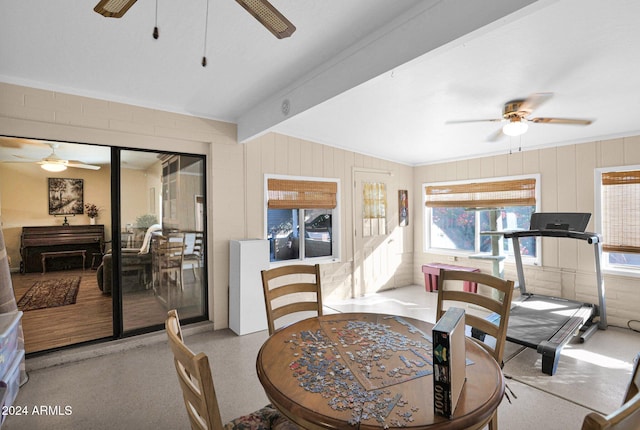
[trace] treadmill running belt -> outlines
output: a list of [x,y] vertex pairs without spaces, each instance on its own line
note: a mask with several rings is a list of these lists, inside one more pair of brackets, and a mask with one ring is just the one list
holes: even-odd
[[521,300],[513,302],[513,306],[510,313],[507,334],[507,340],[535,349],[541,342],[550,340],[572,317],[577,316],[584,307],[583,303],[547,296],[537,296],[532,294],[526,296]]

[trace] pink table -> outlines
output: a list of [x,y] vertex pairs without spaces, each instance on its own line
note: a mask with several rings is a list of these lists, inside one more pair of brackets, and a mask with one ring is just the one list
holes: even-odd
[[[478,268],[459,266],[440,263],[430,263],[422,266],[422,272],[424,273],[425,281],[425,290],[428,292],[437,291],[439,273],[441,269],[474,272],[481,272]],[[473,282],[464,282],[463,291],[477,293],[477,283]]]

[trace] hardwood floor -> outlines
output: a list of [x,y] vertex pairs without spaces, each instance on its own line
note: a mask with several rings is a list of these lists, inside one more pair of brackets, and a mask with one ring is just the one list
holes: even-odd
[[[113,333],[112,312],[112,296],[103,294],[97,285],[96,270],[84,269],[48,272],[43,275],[39,273],[12,274],[12,282],[17,302],[36,281],[74,276],[80,276],[81,280],[76,302],[72,305],[25,311],[22,320],[26,353],[32,353],[94,340],[111,337]],[[125,331],[162,324],[166,317],[168,309],[154,294],[153,289],[125,293],[123,297],[123,321]],[[200,293],[193,293],[202,291],[201,281],[187,275],[185,279],[185,290],[177,295],[177,300],[171,305],[178,308],[181,318],[195,317],[202,314],[202,298]]]
[[[158,299],[151,289],[147,290],[128,293],[123,294],[123,325],[125,331],[141,328],[164,323],[169,307],[163,302]],[[195,298],[188,293],[196,289],[193,283],[186,283],[184,293],[175,293],[174,299],[171,304],[171,308],[177,308],[181,319],[203,315],[202,307],[199,304],[203,302],[198,294]],[[198,283],[197,288],[201,289]]]
[[34,273],[21,274],[17,273],[12,274],[12,281],[16,299],[18,301],[36,281],[73,276],[80,276],[81,280],[76,303],[72,305],[25,311],[22,320],[25,342],[25,353],[37,352],[78,343],[112,336],[112,303],[111,296],[103,295],[97,285],[96,272],[90,269],[84,270],[74,270],[50,272],[46,274]]

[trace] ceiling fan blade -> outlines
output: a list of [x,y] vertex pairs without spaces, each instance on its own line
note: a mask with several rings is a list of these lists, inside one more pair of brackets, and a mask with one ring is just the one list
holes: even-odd
[[94,11],[106,17],[119,18],[123,16],[128,10],[137,0],[102,0],[94,7]]
[[502,128],[500,128],[487,137],[487,141],[492,142],[494,142],[500,139],[505,136],[502,130]]
[[492,119],[488,119],[468,120],[458,120],[446,121],[446,124],[457,124],[466,123],[487,122],[501,122],[504,120],[501,118],[496,118]]
[[15,162],[35,162],[39,161],[39,160],[28,157],[23,156],[15,154],[12,154],[14,158],[15,157],[20,159],[24,161],[12,161]]
[[69,167],[79,168],[93,170],[99,170],[101,166],[92,165],[84,163],[80,161],[74,160],[70,160],[65,164]]
[[594,120],[580,119],[556,118],[546,118],[542,117],[540,118],[535,118],[529,119],[530,122],[539,123],[565,124],[574,125],[587,125],[591,124]]
[[295,32],[296,28],[291,22],[270,3],[266,0],[236,0],[239,4],[260,22],[266,28],[279,39],[285,38],[290,36]]
[[45,141],[41,140],[24,138],[16,138],[4,136],[0,136],[0,148],[10,148],[21,149],[31,147],[51,148],[50,142]]
[[0,136],[0,147],[11,148],[21,148],[26,140],[27,139],[14,138],[2,136]]
[[15,164],[22,163],[26,164],[27,163],[33,163],[38,161],[39,160],[35,160],[27,159],[26,158],[22,160],[0,160],[0,163],[10,163]]
[[518,110],[528,112],[528,115],[544,103],[551,99],[553,97],[553,93],[536,93],[531,95],[523,101]]

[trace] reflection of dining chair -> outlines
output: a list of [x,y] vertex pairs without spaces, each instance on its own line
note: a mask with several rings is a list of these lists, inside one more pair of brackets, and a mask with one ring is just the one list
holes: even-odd
[[[467,313],[465,315],[465,324],[472,328],[472,333],[483,333],[483,335],[471,337],[489,352],[501,367],[502,362],[514,285],[513,281],[507,280],[483,273],[440,269],[438,281],[438,294],[436,312],[436,320],[440,319],[446,310],[445,303],[447,301],[447,308],[454,302],[460,302],[472,305],[481,312],[486,311],[487,315],[496,314],[500,316],[496,323],[482,317]],[[463,290],[463,282],[473,282],[488,288],[491,292],[486,295]],[[497,430],[497,409],[489,423],[489,430]],[[494,346],[487,335],[496,340]]]
[[320,265],[289,265],[261,271],[266,308],[268,328],[270,336],[275,330],[275,321],[290,314],[312,311],[319,316],[323,315],[320,270]]
[[147,228],[140,248],[125,247],[120,250],[122,257],[121,270],[123,274],[128,273],[133,273],[137,274],[137,284],[144,287],[144,289],[149,289],[151,285],[152,273],[152,257],[150,249],[152,238],[162,228],[160,224],[154,224]]
[[195,354],[185,345],[179,319],[176,310],[170,310],[165,325],[170,347],[173,353],[175,366],[185,405],[192,429],[230,430],[235,429],[265,429],[292,430],[297,428],[282,416],[270,405],[248,415],[237,418],[223,427],[208,358],[203,352]]
[[183,261],[185,265],[191,265],[193,273],[195,279],[198,279],[198,274],[202,266],[203,256],[203,232],[191,232],[189,233],[185,233],[185,252]]
[[154,290],[160,298],[167,303],[170,308],[172,304],[172,291],[178,289],[183,290],[182,278],[182,274],[184,251],[184,234],[173,233],[167,236],[161,235],[156,235],[152,242],[153,279]]
[[606,429],[615,430],[633,430],[640,429],[640,354],[637,354],[630,382],[626,392],[622,406],[610,414],[605,416],[595,412],[591,412],[585,416],[581,430],[602,430]]

